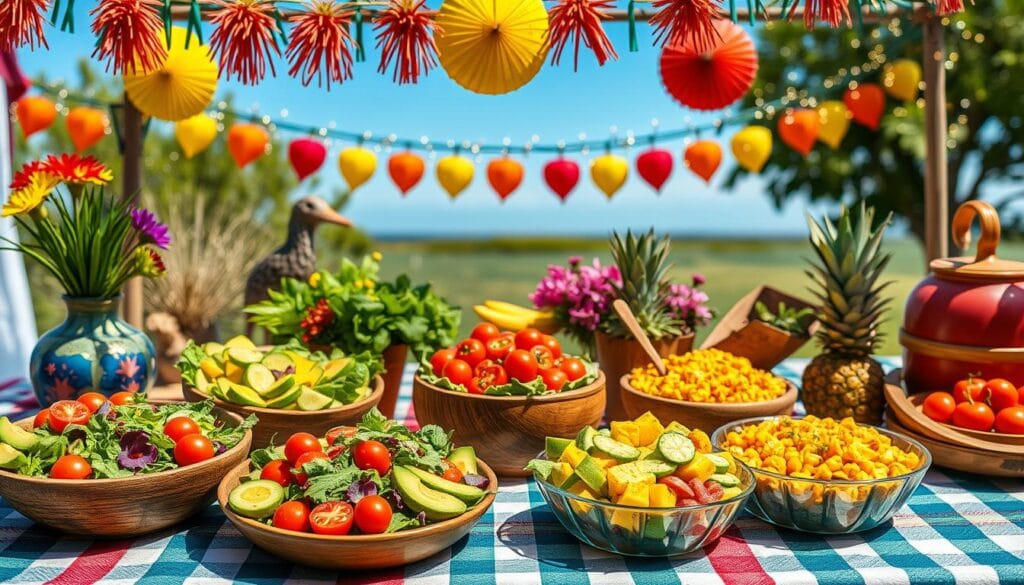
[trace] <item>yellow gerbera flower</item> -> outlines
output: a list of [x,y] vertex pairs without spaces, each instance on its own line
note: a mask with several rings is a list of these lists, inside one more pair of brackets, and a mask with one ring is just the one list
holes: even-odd
[[50,173],[36,172],[29,177],[27,186],[12,192],[0,211],[0,216],[4,217],[29,213],[39,207],[58,184],[60,179]]

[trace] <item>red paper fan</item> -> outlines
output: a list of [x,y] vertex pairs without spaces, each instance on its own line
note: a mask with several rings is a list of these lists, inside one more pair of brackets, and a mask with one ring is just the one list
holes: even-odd
[[714,22],[719,38],[711,50],[704,52],[699,51],[691,40],[667,45],[663,50],[660,62],[660,71],[662,82],[668,92],[683,105],[696,110],[716,110],[726,107],[741,98],[752,86],[758,67],[757,52],[751,37],[739,26],[727,20],[719,19]]

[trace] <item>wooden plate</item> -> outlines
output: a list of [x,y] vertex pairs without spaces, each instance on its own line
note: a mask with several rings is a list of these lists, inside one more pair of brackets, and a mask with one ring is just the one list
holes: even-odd
[[478,460],[479,469],[490,481],[487,495],[479,504],[459,517],[422,527],[391,534],[343,536],[329,536],[283,530],[240,516],[232,511],[226,503],[229,493],[251,469],[249,462],[245,461],[231,469],[220,483],[217,494],[220,507],[242,534],[256,545],[272,554],[296,563],[327,569],[363,570],[402,566],[431,556],[449,547],[466,535],[492,505],[498,487],[497,476],[482,460]]
[[892,408],[887,406],[885,425],[892,430],[905,434],[919,441],[929,449],[935,465],[985,476],[1024,478],[1024,448],[1016,455],[999,455],[989,452],[935,440],[929,436],[919,434],[908,428],[901,425]]
[[[959,432],[963,434],[980,440],[993,442],[1010,445],[1024,446],[1024,435],[1017,435],[991,432],[979,431],[942,423],[938,423],[948,428]],[[923,416],[923,403],[929,393],[918,393],[906,396],[910,402]]]

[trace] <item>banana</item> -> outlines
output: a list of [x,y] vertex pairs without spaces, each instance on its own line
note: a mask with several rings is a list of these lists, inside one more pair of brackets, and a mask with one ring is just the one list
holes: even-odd
[[494,310],[512,315],[520,315],[527,318],[539,318],[545,314],[532,308],[520,306],[515,304],[502,301],[494,300],[484,300],[484,305]]
[[545,333],[552,334],[561,329],[550,312],[534,311],[520,307],[526,313],[513,314],[509,312],[503,312],[485,304],[474,306],[474,310],[481,319],[492,323],[503,329],[517,331],[528,328],[535,328]]

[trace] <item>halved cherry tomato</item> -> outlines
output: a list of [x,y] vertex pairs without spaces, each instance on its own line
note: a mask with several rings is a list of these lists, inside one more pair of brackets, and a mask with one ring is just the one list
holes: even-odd
[[91,413],[88,407],[84,404],[80,402],[69,400],[61,400],[51,405],[49,409],[50,413],[48,421],[50,428],[56,433],[61,433],[70,425],[86,425],[91,417]]
[[299,456],[297,459],[293,469],[293,473],[296,483],[300,485],[304,485],[307,483],[308,477],[302,470],[304,465],[312,461],[319,459],[328,459],[329,457],[326,453],[318,451],[308,451]]
[[94,413],[107,402],[106,396],[97,392],[86,392],[78,397],[77,401],[87,406],[91,414]]
[[484,360],[475,367],[474,371],[475,379],[481,387],[485,389],[491,386],[500,386],[508,383],[508,376],[505,368],[501,365],[491,360]]
[[521,349],[528,350],[542,343],[544,334],[539,331],[539,330],[531,328],[526,328],[515,334],[515,344],[517,349]]
[[353,461],[358,468],[363,469],[375,469],[382,477],[388,474],[391,467],[391,456],[386,446],[378,441],[372,440],[359,442],[353,449]]
[[433,372],[436,376],[441,377],[443,374],[443,370],[447,363],[455,358],[455,348],[447,348],[445,349],[441,349],[434,353],[431,359],[431,364]]
[[694,499],[695,495],[689,485],[682,479],[673,475],[669,475],[658,479],[658,483],[665,485],[676,495],[677,502],[684,499]]
[[500,329],[494,324],[486,322],[482,322],[475,327],[471,333],[471,337],[480,341],[485,344],[496,337],[501,334]]
[[482,385],[478,378],[473,378],[465,385],[466,389],[469,394],[481,395],[486,393],[486,387]]
[[314,533],[328,535],[345,535],[349,533],[352,527],[354,519],[354,509],[350,504],[339,501],[332,501],[317,505],[311,510],[309,517],[310,525]]
[[389,503],[381,496],[373,495],[361,498],[355,507],[355,522],[361,532],[368,534],[378,534],[386,532],[392,517],[392,509]]
[[120,406],[133,403],[136,397],[136,394],[132,392],[122,391],[114,394],[108,399],[114,406]]
[[51,468],[49,476],[54,479],[87,479],[92,473],[92,469],[90,464],[85,459],[80,456],[72,454],[68,454],[59,458]]
[[287,461],[281,460],[273,460],[266,464],[261,470],[260,475],[260,479],[273,481],[284,487],[287,487],[295,482],[295,478]]
[[550,350],[555,360],[558,360],[562,355],[562,350],[560,342],[554,337],[550,335],[544,334],[542,336],[542,344]]
[[505,359],[512,350],[515,349],[515,336],[510,332],[504,332],[486,342],[486,347],[487,357],[492,360],[500,360]]
[[357,428],[353,426],[338,426],[331,429],[326,433],[325,438],[329,446],[334,444],[340,436],[345,439],[350,438],[358,432]]
[[472,367],[466,362],[460,359],[453,359],[444,367],[443,376],[448,379],[452,384],[465,385],[472,379],[473,373]]
[[952,418],[953,424],[957,426],[969,429],[981,431],[988,431],[992,429],[995,420],[995,416],[991,408],[983,402],[962,402],[955,408]]
[[982,379],[969,376],[966,380],[960,380],[955,385],[952,393],[956,402],[959,403],[971,401],[976,402],[983,402],[985,398],[985,387],[986,381]]
[[472,367],[474,367],[486,358],[486,348],[483,342],[478,339],[472,338],[461,341],[456,347],[456,357],[466,362]]
[[49,408],[44,408],[39,411],[35,417],[33,423],[33,428],[40,428],[49,421],[50,413]]
[[923,404],[923,413],[929,418],[938,422],[947,423],[951,420],[954,411],[957,405],[952,395],[945,392],[932,392],[925,400]]
[[1018,405],[1018,394],[1015,386],[1007,380],[998,378],[990,380],[985,384],[984,391],[985,400],[992,408],[995,413],[1007,408]]
[[556,368],[554,356],[549,348],[543,345],[537,345],[530,349],[530,352],[537,362],[540,369]]
[[1013,406],[1002,410],[996,415],[995,422],[995,430],[1000,433],[1013,434],[1024,434],[1024,406]]
[[304,502],[300,500],[285,502],[278,507],[273,516],[273,526],[281,529],[302,532],[309,532],[311,528],[309,519],[310,511],[309,506]]
[[443,459],[441,464],[445,467],[441,477],[446,480],[458,483],[462,482],[463,477],[463,473],[457,466],[447,459]]
[[295,467],[299,457],[306,452],[322,452],[322,447],[317,438],[313,435],[307,432],[298,432],[290,436],[285,445],[284,452],[287,460]]
[[572,357],[564,357],[559,367],[567,376],[570,381],[575,381],[585,376],[587,372],[584,362],[578,358]]
[[199,426],[192,418],[185,416],[180,416],[168,420],[163,429],[164,434],[176,443],[185,436],[202,432]]
[[214,448],[212,442],[206,437],[198,433],[193,433],[180,438],[176,443],[174,450],[174,456],[176,463],[182,466],[190,465],[204,461],[214,456]]
[[568,376],[561,370],[552,366],[552,368],[541,369],[540,374],[548,390],[559,391],[568,383]]
[[537,377],[539,366],[533,354],[526,350],[517,349],[510,352],[504,363],[504,367],[509,377],[524,382],[529,382],[533,380]]

